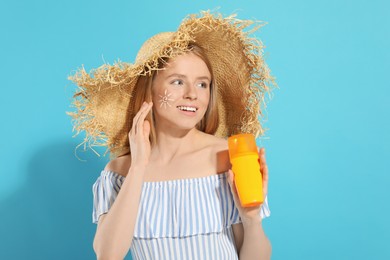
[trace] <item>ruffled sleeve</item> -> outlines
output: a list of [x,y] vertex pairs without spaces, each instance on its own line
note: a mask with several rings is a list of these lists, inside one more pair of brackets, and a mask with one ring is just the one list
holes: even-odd
[[97,224],[100,216],[108,212],[115,200],[125,179],[126,178],[116,173],[111,171],[103,170],[101,174],[93,185],[92,189],[93,193],[93,206],[92,219],[93,223]]
[[[189,179],[181,179],[157,182],[144,182],[143,191],[140,202],[137,220],[134,232],[134,238],[139,239],[168,238],[180,238],[193,236],[197,235],[208,236],[212,234],[220,234],[232,225],[242,222],[227,180],[227,173]],[[268,217],[270,214],[267,197],[261,207],[259,213],[262,218]]]

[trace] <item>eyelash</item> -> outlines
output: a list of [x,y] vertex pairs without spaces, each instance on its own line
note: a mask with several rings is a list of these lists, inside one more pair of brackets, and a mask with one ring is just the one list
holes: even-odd
[[[176,85],[183,85],[183,81],[181,80],[175,80],[171,82],[171,84]],[[177,82],[179,83],[176,83]]]
[[200,87],[204,88],[207,88],[207,83],[202,82],[202,83],[199,84],[203,86]]
[[[171,84],[176,85],[182,85],[185,83],[181,80],[175,80],[171,82]],[[208,84],[203,82],[201,83],[197,84],[199,85],[200,84],[201,86],[201,88],[207,88]]]

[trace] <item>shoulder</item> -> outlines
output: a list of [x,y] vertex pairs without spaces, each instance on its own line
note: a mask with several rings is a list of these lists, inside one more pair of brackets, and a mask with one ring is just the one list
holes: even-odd
[[201,140],[202,139],[205,146],[211,147],[218,150],[218,149],[222,149],[227,150],[228,148],[228,143],[227,139],[218,137],[213,135],[202,132],[200,132],[201,136]]
[[213,146],[213,152],[215,155],[217,159],[217,169],[218,173],[220,173],[228,171],[231,167],[229,156],[228,145],[228,143],[226,139],[220,138],[215,137],[215,142]]
[[227,139],[222,138],[207,134],[205,134],[204,138],[206,145],[207,148],[212,156],[212,158],[215,158],[216,168],[217,166],[217,172],[220,173],[228,171],[231,167],[230,161],[229,159],[228,144]]
[[116,158],[108,162],[105,167],[104,170],[108,171],[112,171],[124,177],[126,177],[127,174],[131,164],[131,155],[129,154],[125,155],[123,155]]

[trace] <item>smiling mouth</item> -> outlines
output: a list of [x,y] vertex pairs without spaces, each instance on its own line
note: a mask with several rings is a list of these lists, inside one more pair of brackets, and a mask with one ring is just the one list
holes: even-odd
[[192,112],[196,112],[198,109],[199,108],[184,106],[177,106],[178,109],[182,111]]

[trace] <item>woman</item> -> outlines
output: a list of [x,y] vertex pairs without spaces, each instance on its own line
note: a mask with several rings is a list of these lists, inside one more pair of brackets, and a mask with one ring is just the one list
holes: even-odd
[[[78,122],[79,130],[86,130],[90,138],[97,138],[97,128],[104,133],[112,155],[117,157],[108,163],[93,187],[94,195],[93,221],[98,224],[94,242],[94,249],[98,259],[123,259],[130,248],[133,259],[270,259],[271,246],[262,228],[262,218],[269,216],[267,200],[259,207],[243,208],[240,204],[234,184],[234,177],[229,160],[226,137],[238,132],[263,133],[257,119],[260,101],[272,80],[258,50],[262,49],[241,30],[250,23],[203,12],[201,17],[192,16],[183,22],[177,32],[158,34],[147,41],[140,50],[134,65],[118,64],[114,66],[105,66],[94,72],[94,78],[82,71],[72,79],[84,89],[75,95],[82,97],[78,113],[71,114]],[[260,149],[259,155],[265,196],[267,194],[268,174],[264,149]]]

